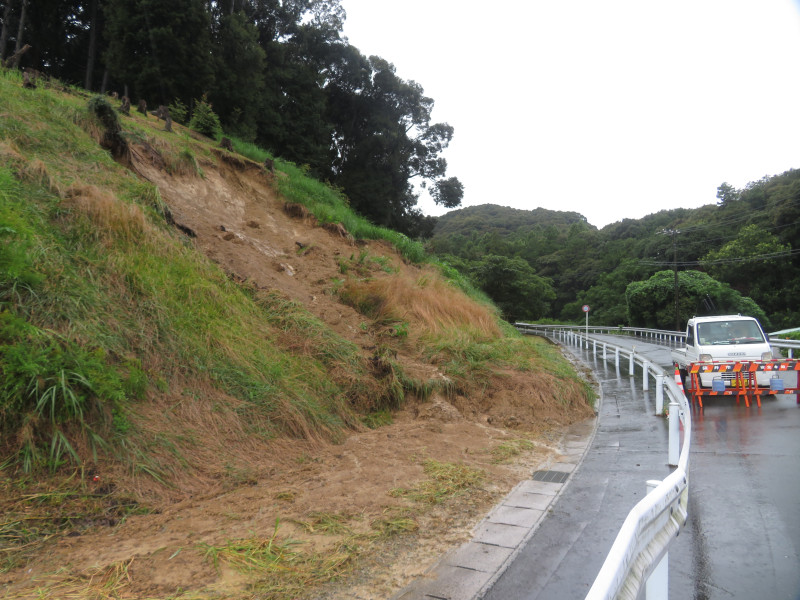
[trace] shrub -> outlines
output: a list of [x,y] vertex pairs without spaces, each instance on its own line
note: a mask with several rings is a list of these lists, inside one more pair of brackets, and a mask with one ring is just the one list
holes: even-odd
[[195,107],[192,117],[189,123],[189,128],[213,139],[217,138],[222,134],[222,129],[219,117],[214,112],[211,105],[207,100],[205,94]]
[[186,124],[188,113],[188,109],[184,103],[180,99],[176,99],[169,106],[170,117],[176,122],[182,124]]
[[104,131],[103,136],[100,142],[102,146],[110,151],[115,158],[121,158],[126,156],[129,151],[127,142],[122,135],[122,129],[116,112],[105,97],[101,96],[95,96],[88,102],[88,109],[91,114],[95,115],[102,125]]

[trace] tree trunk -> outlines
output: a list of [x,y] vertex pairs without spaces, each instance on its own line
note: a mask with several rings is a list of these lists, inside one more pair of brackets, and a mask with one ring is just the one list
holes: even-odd
[[106,66],[104,70],[100,93],[104,95],[106,93],[108,85],[109,73],[108,67]]
[[91,21],[88,53],[84,88],[91,92],[96,53],[96,33],[98,28],[97,15],[98,0],[92,0],[90,16]]
[[3,16],[3,22],[2,31],[0,34],[0,65],[4,61],[6,53],[6,48],[10,26],[9,21],[11,17],[11,12],[12,0],[7,0]]
[[22,41],[24,30],[28,0],[22,0],[17,37],[16,41],[15,52],[19,52],[22,46]]

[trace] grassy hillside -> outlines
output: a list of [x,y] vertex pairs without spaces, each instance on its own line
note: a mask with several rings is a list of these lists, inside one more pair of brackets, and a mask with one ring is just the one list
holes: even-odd
[[[127,150],[115,161],[104,147],[109,127],[88,109],[89,96],[54,85],[25,90],[17,73],[0,72],[0,480],[8,517],[0,526],[0,573],[22,568],[69,532],[87,532],[112,513],[114,522],[133,514],[150,513],[195,495],[269,480],[282,453],[311,457],[326,444],[341,442],[352,433],[392,422],[392,412],[436,396],[451,400],[465,414],[497,415],[503,405],[491,390],[519,390],[520,399],[502,401],[514,407],[516,421],[534,429],[537,420],[566,423],[589,414],[590,389],[550,346],[519,337],[473,289],[429,262],[420,245],[397,233],[377,228],[350,212],[341,194],[304,176],[302,168],[276,161],[276,173],[266,173],[258,163],[219,151],[214,142],[178,126],[169,134],[153,116],[119,117]],[[254,234],[249,238],[218,225],[211,234],[187,216],[224,187],[228,204],[251,202],[262,221],[243,216]],[[308,242],[273,258],[265,242],[287,232]],[[285,202],[304,204],[309,215],[293,222],[281,209]],[[337,237],[320,226],[335,222],[346,235]],[[296,277],[286,275],[293,267],[276,261],[304,262]],[[247,154],[261,161],[261,151],[248,147]]]
[[[57,468],[64,460],[84,458],[77,450],[76,432],[92,452],[129,432],[132,402],[192,379],[186,390],[210,385],[249,404],[237,408],[247,414],[251,432],[270,437],[280,434],[330,435],[355,419],[346,399],[346,390],[328,380],[326,361],[358,370],[354,348],[332,336],[314,339],[326,347],[325,359],[294,355],[283,347],[269,323],[273,313],[187,244],[164,220],[159,191],[111,160],[95,139],[98,126],[86,110],[86,99],[20,89],[9,76],[4,80],[3,159],[2,184],[4,233],[3,313],[3,423],[5,431],[18,433],[15,445],[3,449],[27,471],[40,467]],[[187,137],[177,155],[200,151]],[[315,336],[313,323],[297,329],[297,335]],[[148,463],[146,452],[132,452]],[[133,128],[131,137],[144,134]]]

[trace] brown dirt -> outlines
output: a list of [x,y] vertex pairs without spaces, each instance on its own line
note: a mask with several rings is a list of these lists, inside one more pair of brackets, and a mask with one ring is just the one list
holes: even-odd
[[[155,398],[141,422],[153,431],[178,424],[207,441],[193,458],[189,476],[176,475],[177,488],[143,484],[112,463],[96,483],[86,483],[89,492],[130,494],[153,511],[54,536],[22,566],[0,576],[0,598],[40,597],[37,587],[50,597],[193,598],[264,598],[247,587],[258,575],[242,575],[223,565],[217,570],[203,554],[203,544],[220,545],[229,540],[256,538],[269,541],[279,520],[278,537],[302,541],[304,549],[331,550],[343,537],[311,533],[315,513],[342,515],[361,548],[357,561],[343,570],[343,576],[306,594],[314,598],[386,599],[426,571],[445,551],[469,539],[471,530],[494,503],[534,469],[558,453],[563,425],[592,416],[590,408],[541,398],[532,373],[498,373],[494,385],[471,396],[414,403],[395,415],[393,424],[354,433],[338,444],[296,440],[241,441],[234,422],[211,396],[186,405],[178,394]],[[134,171],[159,187],[178,227],[194,236],[193,244],[237,280],[263,290],[276,290],[302,303],[330,327],[368,352],[376,343],[374,330],[362,327],[365,317],[328,293],[332,278],[340,275],[337,261],[367,249],[371,254],[387,256],[402,271],[418,271],[383,242],[355,243],[340,231],[317,226],[313,219],[283,206],[273,189],[272,176],[252,163],[221,153],[221,160],[200,164],[204,175],[169,175],[157,155],[135,146],[132,156]],[[487,474],[480,488],[448,502],[427,507],[390,494],[392,489],[410,488],[425,479],[423,463],[425,459],[466,464]],[[410,514],[420,527],[416,532],[377,540],[367,537],[376,521],[393,514]],[[497,462],[491,450],[520,437],[534,441],[534,446],[508,461]],[[406,349],[401,358],[407,368],[435,376],[437,370]]]

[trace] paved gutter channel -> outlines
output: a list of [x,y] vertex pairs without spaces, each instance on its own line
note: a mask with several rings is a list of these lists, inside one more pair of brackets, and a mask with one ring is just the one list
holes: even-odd
[[[588,590],[628,511],[644,494],[645,480],[666,476],[666,425],[653,415],[654,401],[647,392],[641,392],[641,377],[627,378],[627,364],[624,365],[625,380],[616,372],[612,378],[613,364],[604,362],[599,348],[597,358],[589,351],[564,347],[590,368],[601,382],[597,408],[599,417],[570,426],[561,442],[561,455],[554,461],[540,465],[537,471],[563,473],[568,478],[562,483],[530,479],[520,482],[476,527],[471,541],[445,555],[430,571],[394,596],[392,600],[459,600],[531,598],[582,598]],[[653,353],[653,362],[658,363],[655,345],[633,340],[642,353]],[[580,571],[580,577],[564,577],[564,569]],[[589,539],[596,548],[582,548]],[[627,439],[632,436],[636,439],[635,447]],[[608,502],[614,505],[614,510],[606,510]],[[594,458],[583,465],[589,454]],[[610,476],[609,468],[619,473]],[[561,500],[566,493],[568,501]]]

